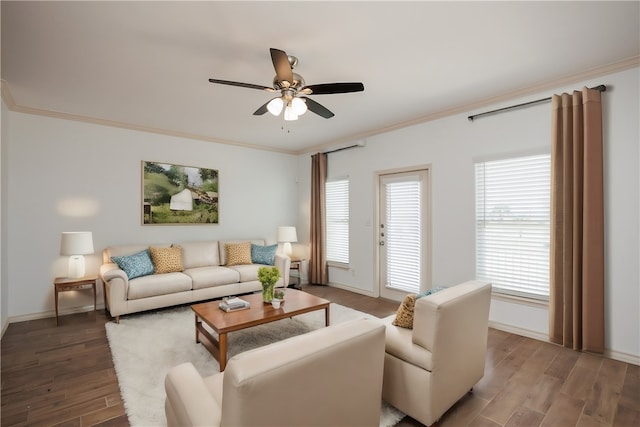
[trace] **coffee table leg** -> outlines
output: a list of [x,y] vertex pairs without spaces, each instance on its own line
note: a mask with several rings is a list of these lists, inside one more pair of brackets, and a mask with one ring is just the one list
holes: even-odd
[[330,324],[330,309],[328,305],[325,309],[325,326],[329,326]]
[[227,333],[222,333],[218,335],[219,353],[219,358],[220,372],[223,372],[226,367],[227,361]]
[[199,324],[201,324],[197,315],[195,315],[195,341],[196,343],[200,343],[199,338],[199,331],[198,333],[199,327],[198,329]]

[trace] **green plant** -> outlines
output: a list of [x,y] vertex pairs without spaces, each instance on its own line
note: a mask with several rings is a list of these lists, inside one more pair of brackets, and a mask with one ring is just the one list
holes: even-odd
[[285,295],[283,290],[281,289],[278,289],[274,290],[273,298],[280,300],[283,300]]
[[277,282],[280,277],[280,272],[277,267],[273,266],[274,267],[260,267],[258,270],[258,279],[263,285],[267,285],[272,286]]

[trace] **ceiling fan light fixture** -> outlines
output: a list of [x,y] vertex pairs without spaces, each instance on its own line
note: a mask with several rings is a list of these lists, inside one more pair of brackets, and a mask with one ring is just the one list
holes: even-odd
[[291,105],[289,105],[285,108],[284,115],[284,120],[287,121],[291,121],[298,120],[298,116]]
[[303,115],[307,110],[307,106],[305,101],[299,98],[293,98],[291,102],[291,107],[296,115],[299,116]]
[[282,98],[274,98],[267,104],[267,108],[269,112],[275,116],[278,116],[282,111],[284,104]]

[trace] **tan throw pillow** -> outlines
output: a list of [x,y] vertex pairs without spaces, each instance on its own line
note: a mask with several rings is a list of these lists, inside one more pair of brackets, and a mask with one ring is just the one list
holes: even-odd
[[405,328],[413,329],[414,310],[416,298],[416,294],[407,294],[397,311],[395,319],[392,322],[393,325]]
[[155,268],[155,273],[158,274],[183,271],[182,258],[182,248],[179,246],[175,246],[171,247],[149,247],[151,258]]
[[225,244],[226,260],[226,265],[228,266],[248,264],[252,264],[251,253],[251,242],[244,242],[240,243],[229,243]]

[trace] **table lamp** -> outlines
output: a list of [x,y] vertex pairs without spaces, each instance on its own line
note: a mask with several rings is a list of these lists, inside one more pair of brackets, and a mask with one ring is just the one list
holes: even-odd
[[68,278],[80,278],[85,276],[85,264],[84,255],[94,253],[93,241],[91,232],[62,232],[60,250],[60,255],[69,256],[68,269]]
[[278,226],[278,232],[277,236],[278,238],[278,242],[283,243],[283,251],[285,255],[290,256],[292,252],[291,242],[297,242],[297,234],[295,226]]

